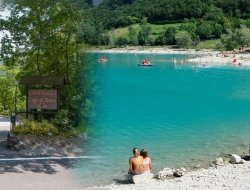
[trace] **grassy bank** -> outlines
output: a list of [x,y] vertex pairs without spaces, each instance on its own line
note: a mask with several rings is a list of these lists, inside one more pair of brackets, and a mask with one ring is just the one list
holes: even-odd
[[[182,26],[187,26],[191,24],[189,23],[175,23],[159,25],[153,24],[148,23],[148,24],[152,29],[152,34],[157,36],[158,35],[163,32],[164,32],[166,28],[172,27],[179,28]],[[115,38],[122,37],[126,37],[128,38],[129,31],[129,27],[126,27],[122,28],[118,28],[114,30],[114,36]],[[132,26],[135,30],[137,34],[138,34],[141,29],[140,25],[139,24],[135,24],[130,26],[131,28]]]
[[207,49],[211,49],[215,50],[219,49],[219,48],[218,44],[222,43],[220,41],[220,39],[215,39],[213,40],[207,40],[199,42],[199,43],[196,47],[197,50]]

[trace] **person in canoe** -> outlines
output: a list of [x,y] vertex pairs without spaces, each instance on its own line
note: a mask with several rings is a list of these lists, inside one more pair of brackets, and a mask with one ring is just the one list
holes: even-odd
[[150,63],[150,61],[146,58],[144,59],[142,64],[145,65],[149,65]]

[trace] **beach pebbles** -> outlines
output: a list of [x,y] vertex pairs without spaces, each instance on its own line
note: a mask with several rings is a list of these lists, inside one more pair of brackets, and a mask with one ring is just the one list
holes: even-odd
[[230,158],[229,162],[233,164],[239,164],[241,161],[241,157],[240,156],[236,154],[232,154]]

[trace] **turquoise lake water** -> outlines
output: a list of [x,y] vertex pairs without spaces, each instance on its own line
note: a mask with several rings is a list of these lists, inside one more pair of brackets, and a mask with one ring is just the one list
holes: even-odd
[[[95,65],[95,72],[98,92],[96,96],[97,101],[95,121],[88,135],[86,146],[85,155],[101,156],[101,158],[92,160],[83,160],[76,171],[77,175],[86,186],[115,183],[127,183],[128,158],[132,155],[132,147],[146,148],[153,161],[154,173],[165,167],[175,168],[182,166],[190,168],[198,164],[203,164],[212,160],[217,156],[230,153],[247,151],[250,139],[250,68],[224,66],[210,67],[195,67],[191,64],[180,64],[187,55],[177,55],[111,54],[107,54],[108,63],[100,63],[96,61],[102,54],[90,54],[89,60]],[[139,67],[138,65],[145,57],[149,58],[154,65],[153,67]],[[178,58],[175,65],[171,60],[172,56]]]

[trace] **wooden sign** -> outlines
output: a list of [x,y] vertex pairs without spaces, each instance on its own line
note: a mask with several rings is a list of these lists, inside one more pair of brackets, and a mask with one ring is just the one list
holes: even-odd
[[31,111],[32,109],[43,110],[57,110],[58,108],[58,93],[56,89],[29,89],[28,92],[27,102],[28,104],[28,110]]

